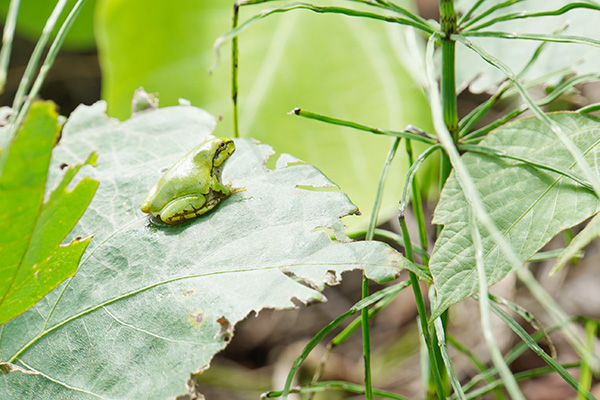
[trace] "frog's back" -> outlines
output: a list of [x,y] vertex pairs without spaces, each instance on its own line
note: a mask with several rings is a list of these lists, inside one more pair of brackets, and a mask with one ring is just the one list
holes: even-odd
[[161,209],[173,199],[190,194],[198,193],[205,194],[209,193],[209,188],[210,170],[204,166],[200,166],[194,162],[192,157],[186,156],[174,164],[159,180],[155,186],[149,193],[144,202],[150,209]]

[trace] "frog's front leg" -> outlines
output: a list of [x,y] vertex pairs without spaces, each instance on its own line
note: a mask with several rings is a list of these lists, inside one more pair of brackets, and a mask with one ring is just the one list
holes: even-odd
[[206,202],[206,197],[200,193],[196,193],[190,195],[181,197],[174,200],[169,203],[158,213],[154,214],[158,219],[168,224],[173,225],[180,224],[190,219],[203,214],[213,208],[215,204],[207,204],[212,202]]
[[214,192],[218,192],[223,194],[222,198],[228,197],[231,193],[232,195],[231,188],[231,184],[225,184],[225,185],[220,182],[219,181],[216,176],[212,175],[212,183],[211,185]]

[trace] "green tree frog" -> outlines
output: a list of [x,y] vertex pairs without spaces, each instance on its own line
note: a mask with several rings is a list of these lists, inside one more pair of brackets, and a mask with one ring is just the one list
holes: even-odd
[[169,168],[147,195],[141,206],[143,212],[151,214],[158,220],[170,225],[176,225],[201,215],[211,210],[222,200],[228,197],[235,192],[244,190],[244,188],[233,189],[230,184],[221,184],[221,174],[225,163],[235,150],[235,145],[232,139],[208,136],[205,140]]

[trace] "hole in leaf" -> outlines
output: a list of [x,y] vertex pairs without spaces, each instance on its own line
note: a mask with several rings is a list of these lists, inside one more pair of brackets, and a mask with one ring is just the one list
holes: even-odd
[[320,192],[339,192],[341,191],[339,187],[335,186],[321,186],[301,185],[296,185],[296,189],[297,188],[304,190]]

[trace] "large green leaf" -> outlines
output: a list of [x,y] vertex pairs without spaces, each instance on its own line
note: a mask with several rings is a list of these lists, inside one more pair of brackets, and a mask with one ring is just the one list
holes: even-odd
[[224,180],[247,189],[223,200],[215,210],[181,226],[155,226],[138,207],[165,167],[169,166],[215,128],[215,118],[195,107],[181,106],[143,112],[122,123],[106,117],[103,102],[91,107],[79,107],[68,121],[54,157],[62,162],[79,162],[94,148],[98,153],[98,166],[86,171],[100,182],[98,192],[73,234],[79,235],[96,234],[76,275],[31,310],[2,327],[0,358],[26,370],[1,376],[0,398],[23,399],[35,398],[78,399],[86,398],[167,399],[184,392],[184,381],[193,370],[208,364],[214,354],[224,348],[231,337],[230,327],[255,310],[294,307],[294,301],[307,302],[323,299],[319,290],[337,281],[343,271],[365,267],[368,275],[379,280],[391,280],[402,267],[415,267],[385,244],[376,242],[350,242],[344,235],[340,217],[356,212],[354,204],[315,168],[285,154],[278,158],[276,169],[265,169],[265,162],[273,152],[271,148],[248,139],[236,139],[237,149],[223,170]]
[[73,240],[69,245],[59,246],[77,222],[93,197],[98,183],[87,178],[70,191],[65,189],[81,166],[70,167],[64,175],[60,183],[44,203],[45,187],[52,150],[60,132],[54,103],[34,103],[22,128],[9,148],[5,165],[0,176],[0,325],[28,309],[67,278],[73,275],[90,240]]
[[[348,223],[352,226],[364,226],[370,214],[380,170],[392,143],[391,139],[286,115],[295,107],[383,128],[404,129],[409,123],[429,130],[429,110],[424,97],[404,68],[403,62],[410,62],[401,46],[403,32],[398,26],[336,15],[318,15],[304,10],[266,18],[243,33],[240,38],[240,128],[242,136],[253,137],[271,145],[276,151],[292,154],[317,167],[347,193],[364,215]],[[130,113],[130,99],[134,90],[142,86],[149,92],[159,92],[162,105],[174,105],[182,97],[223,118],[218,134],[231,137],[230,46],[221,48],[221,64],[210,75],[206,72],[216,59],[213,50],[214,39],[231,29],[232,0],[179,1],[176,6],[160,0],[100,1],[97,16],[99,49],[103,70],[103,98],[108,101],[110,115],[125,119]],[[402,157],[398,157],[392,166],[384,198],[382,221],[395,214],[406,169]],[[260,10],[266,4],[242,8],[242,21]]]
[[[483,31],[497,31],[522,34],[553,34],[566,27],[559,35],[577,35],[595,39],[600,38],[600,26],[597,22],[600,17],[600,11],[585,9],[573,9],[562,15],[514,20],[502,22],[483,29]],[[597,73],[600,60],[600,48],[581,44],[547,43],[542,53],[524,77],[529,80],[543,76],[566,68],[578,73]],[[463,46],[457,46],[457,81],[462,82],[471,82],[470,89],[474,92],[483,92],[507,78],[502,72],[483,61],[479,56]],[[480,38],[474,37],[469,39],[508,65],[517,74],[528,62],[537,48],[543,42],[537,41],[500,38]],[[557,10],[574,2],[563,0],[528,0],[515,2],[509,6],[499,9],[480,21],[484,22],[505,15],[526,12],[530,13]],[[489,0],[482,3],[475,16],[501,3],[508,3],[503,0]],[[456,7],[464,14],[477,0],[459,0]]]
[[[522,261],[526,261],[559,232],[581,222],[599,211],[600,203],[593,192],[565,176],[508,159],[479,154],[469,153],[461,157],[474,181],[488,213]],[[443,189],[441,199],[436,209],[433,222],[444,226],[441,235],[435,245],[430,264],[438,299],[433,314],[438,315],[452,304],[478,291],[478,280],[474,257],[474,248],[468,226],[469,207],[454,172]],[[572,155],[548,128],[536,118],[526,118],[507,125],[492,132],[480,145],[513,155],[522,157],[581,175],[580,169],[574,163]],[[596,117],[566,112],[549,115],[577,146],[595,171],[600,171],[600,120]],[[511,264],[486,230],[480,227],[483,240],[485,267],[490,284],[497,282],[510,272]]]
[[[37,41],[40,36],[48,18],[56,5],[57,1],[39,0],[21,0],[17,20],[16,31],[20,34],[32,41]],[[96,0],[87,0],[66,37],[64,44],[65,48],[81,50],[94,48],[95,44],[93,24]],[[58,21],[58,26],[60,26],[69,12],[78,0],[68,0],[60,19]],[[0,17],[4,21],[7,15],[9,6],[11,0],[0,0]],[[55,33],[59,30],[57,27]]]

